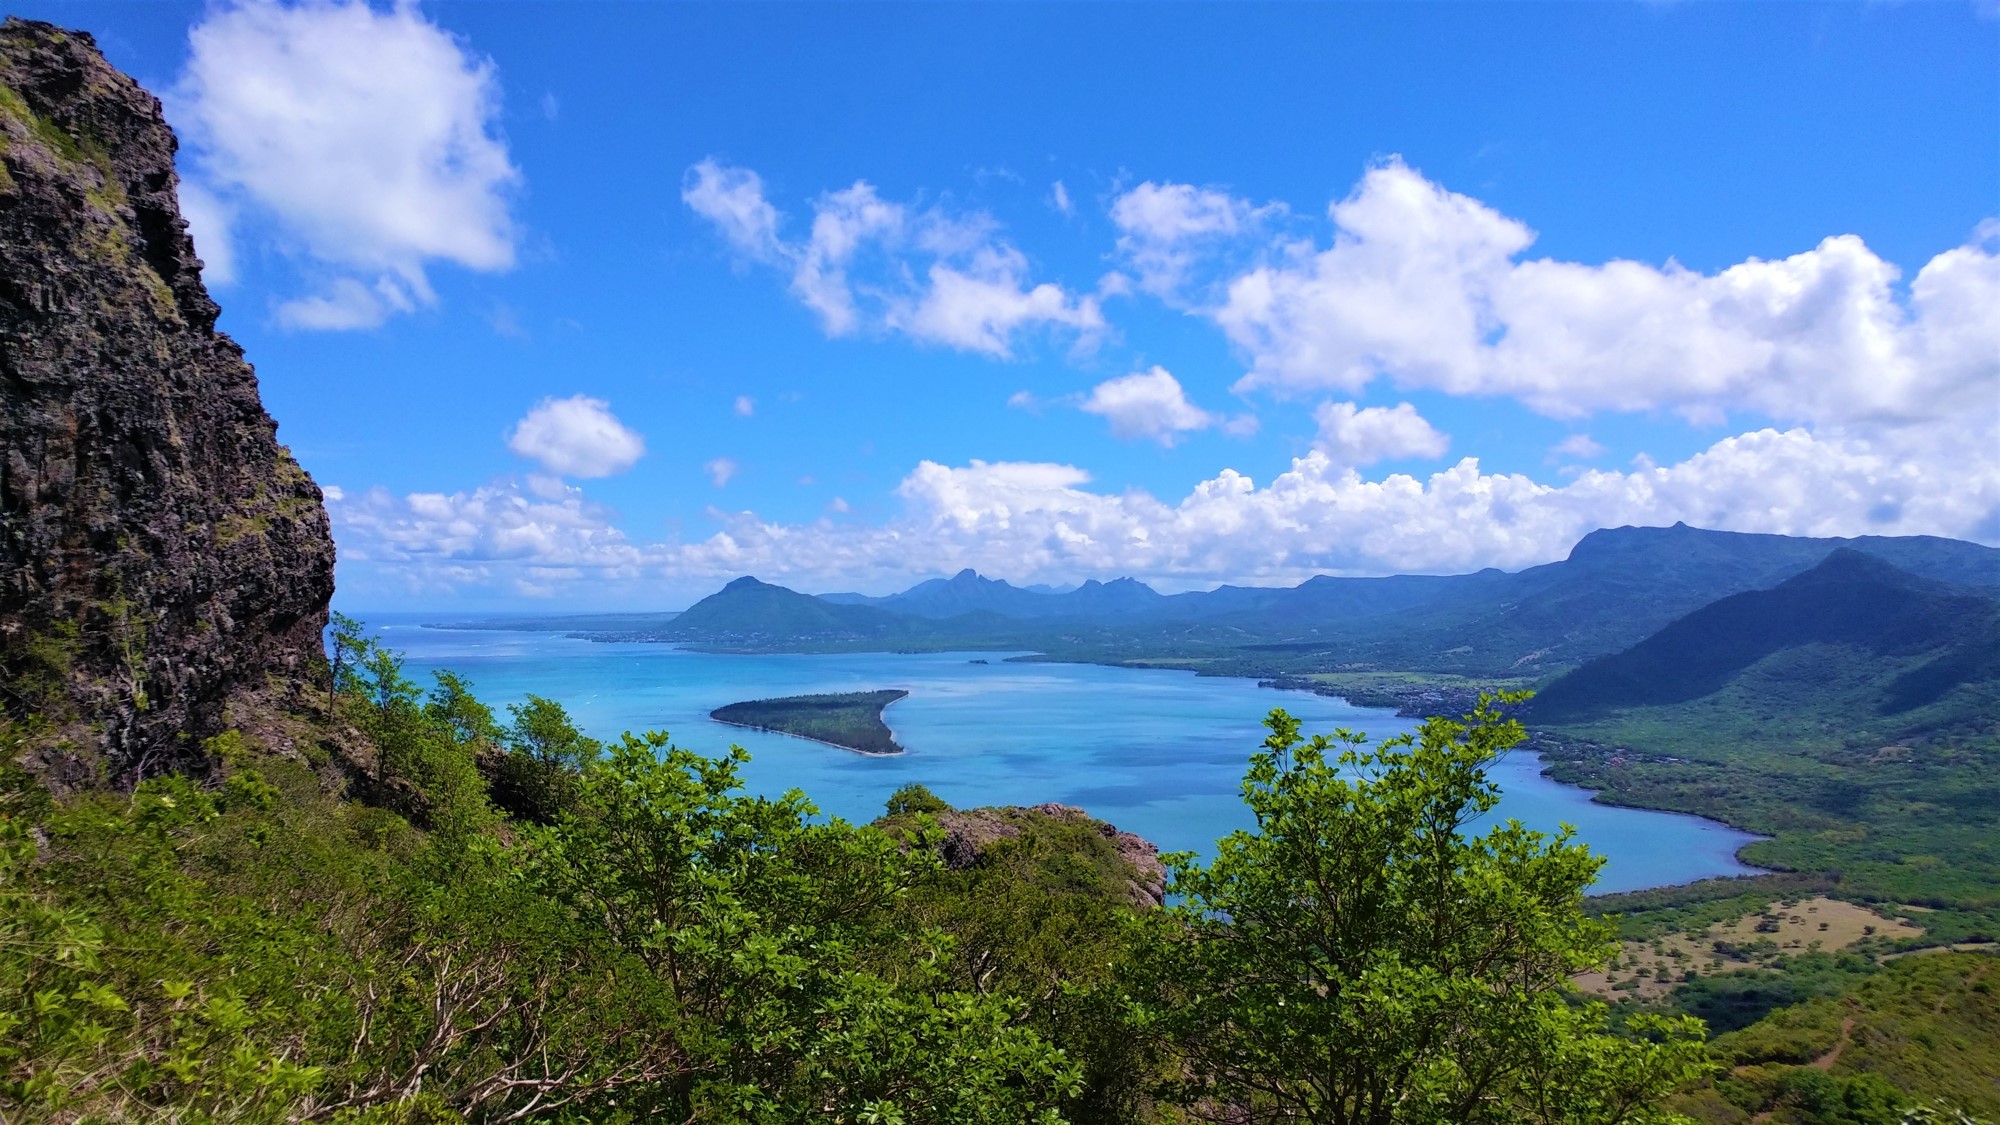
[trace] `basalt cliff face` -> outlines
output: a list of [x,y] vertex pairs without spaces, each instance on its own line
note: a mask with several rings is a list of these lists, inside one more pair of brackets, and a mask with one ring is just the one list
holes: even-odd
[[317,661],[333,583],[334,550],[320,490],[278,440],[240,347],[214,329],[219,310],[209,296],[176,200],[175,141],[156,100],[106,61],[88,35],[10,18],[0,30],[0,705],[31,765],[57,783],[115,782],[199,761],[199,740],[299,692]]

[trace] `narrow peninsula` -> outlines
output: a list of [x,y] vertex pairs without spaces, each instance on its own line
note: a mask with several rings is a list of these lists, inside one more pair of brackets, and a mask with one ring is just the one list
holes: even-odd
[[733,703],[710,712],[710,718],[726,724],[793,735],[866,755],[896,755],[904,752],[882,717],[884,708],[910,694],[906,690],[890,689],[881,691],[808,695]]

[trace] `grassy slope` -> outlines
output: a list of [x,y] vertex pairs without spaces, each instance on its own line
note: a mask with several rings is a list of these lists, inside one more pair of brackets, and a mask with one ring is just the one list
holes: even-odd
[[1881,1084],[1923,1099],[1937,1099],[1987,1118],[2000,1113],[2000,958],[1978,952],[1902,958],[1840,993],[1785,1008],[1744,1029],[1718,1037],[1713,1047],[1730,1068],[1710,1089],[1687,1097],[1679,1108],[1713,1123],[1747,1122],[1757,1114],[1780,1125],[1876,1120],[1862,1111]]

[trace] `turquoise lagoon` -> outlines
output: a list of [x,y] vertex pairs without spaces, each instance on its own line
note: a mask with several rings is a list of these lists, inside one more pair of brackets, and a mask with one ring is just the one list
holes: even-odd
[[[666,730],[678,746],[714,755],[737,743],[753,754],[744,776],[750,790],[771,794],[802,788],[825,813],[863,822],[879,814],[888,795],[902,784],[921,781],[953,805],[1063,803],[1077,806],[1170,850],[1210,853],[1215,839],[1250,823],[1238,792],[1246,759],[1262,740],[1261,717],[1280,705],[1299,718],[1309,734],[1345,726],[1381,739],[1413,729],[1414,721],[1310,693],[1260,688],[1251,680],[1079,664],[1007,663],[1004,653],[718,655],[647,643],[600,643],[550,633],[435,629],[405,615],[374,617],[381,639],[407,656],[409,674],[428,687],[430,670],[456,670],[499,713],[531,692],[562,702],[586,733],[608,740],[627,730]],[[1734,859],[1737,849],[1756,838],[1707,819],[1594,804],[1588,792],[1544,778],[1534,757],[1515,752],[1494,771],[1504,795],[1498,813],[1547,832],[1566,822],[1607,862],[1597,890],[1628,890],[1755,871]],[[884,715],[908,754],[874,758],[791,737],[725,726],[707,718],[709,710],[736,701],[800,694],[889,688],[911,692]]]

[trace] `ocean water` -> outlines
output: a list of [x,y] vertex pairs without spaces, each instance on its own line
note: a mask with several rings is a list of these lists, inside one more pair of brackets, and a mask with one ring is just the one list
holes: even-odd
[[[592,642],[549,633],[434,629],[411,617],[378,615],[373,621],[383,642],[405,654],[411,676],[427,686],[433,669],[461,673],[505,721],[504,707],[532,693],[560,701],[587,734],[609,740],[623,731],[666,730],[678,746],[712,754],[739,743],[754,755],[744,774],[750,790],[775,794],[794,787],[804,790],[824,813],[864,822],[880,814],[887,795],[908,782],[922,782],[953,805],[1061,803],[1076,805],[1163,848],[1211,854],[1214,840],[1251,822],[1239,794],[1245,761],[1263,739],[1262,716],[1280,705],[1300,719],[1307,734],[1348,727],[1382,739],[1412,729],[1415,721],[1310,693],[1259,688],[1255,681],[1077,664],[1008,663],[997,653],[720,655],[691,652],[665,644]],[[1596,889],[1627,890],[1754,871],[1733,858],[1754,837],[1700,818],[1593,804],[1588,792],[1544,778],[1534,757],[1516,752],[1496,766],[1504,797],[1497,813],[1546,832],[1571,823],[1595,852],[1609,857]],[[906,755],[872,758],[806,740],[718,724],[706,715],[723,704],[758,698],[888,688],[911,692],[884,713]]]

